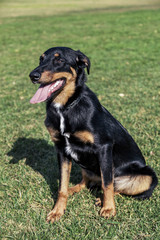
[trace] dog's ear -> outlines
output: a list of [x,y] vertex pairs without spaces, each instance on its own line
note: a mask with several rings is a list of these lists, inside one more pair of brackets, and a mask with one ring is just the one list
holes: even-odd
[[76,50],[77,58],[76,56],[77,65],[81,68],[85,68],[86,66],[87,70],[88,75],[90,71],[90,64],[91,66],[89,58],[79,50],[77,52]]

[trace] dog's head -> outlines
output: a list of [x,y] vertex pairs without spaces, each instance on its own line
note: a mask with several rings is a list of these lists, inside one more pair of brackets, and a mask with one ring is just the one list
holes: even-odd
[[42,102],[49,99],[53,99],[57,103],[64,105],[67,101],[73,94],[75,91],[77,86],[81,86],[84,84],[85,78],[84,68],[87,68],[88,75],[90,68],[90,61],[88,57],[78,50],[79,51],[75,51],[70,48],[62,47],[56,47],[49,49],[41,55],[40,60],[39,66],[33,70],[30,74],[30,78],[33,83],[39,83],[40,86],[36,93],[33,97],[30,102],[35,103]]

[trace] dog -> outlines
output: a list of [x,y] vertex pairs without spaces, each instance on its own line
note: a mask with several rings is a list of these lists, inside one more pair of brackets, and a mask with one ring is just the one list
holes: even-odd
[[[60,181],[57,201],[53,209],[47,216],[47,222],[53,222],[60,219],[65,212],[67,203],[68,196],[78,192],[83,189],[91,183],[100,183],[103,191],[102,207],[100,211],[100,215],[106,218],[115,216],[116,212],[114,197],[116,193],[127,195],[140,199],[145,199],[150,197],[158,182],[156,175],[152,168],[146,165],[145,160],[140,150],[134,140],[123,126],[102,106],[94,93],[85,85],[86,79],[85,67],[89,75],[90,67],[90,61],[88,57],[80,51],[75,51],[70,48],[64,47],[55,47],[49,49],[41,55],[39,66],[32,71],[29,76],[33,83],[39,83],[40,87],[30,101],[33,104],[46,101],[46,116],[45,125],[56,148],[60,172]],[[82,170],[82,181],[73,187],[69,187],[69,181],[72,163],[72,160],[78,164]]]

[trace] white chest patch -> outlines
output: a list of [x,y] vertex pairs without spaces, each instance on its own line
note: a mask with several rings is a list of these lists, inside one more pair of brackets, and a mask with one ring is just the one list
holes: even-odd
[[78,157],[77,153],[73,151],[71,145],[69,141],[70,135],[70,133],[66,133],[64,132],[65,130],[65,120],[63,115],[60,109],[60,108],[57,107],[57,113],[59,114],[60,118],[60,131],[62,136],[64,136],[66,144],[65,147],[65,153],[70,156],[73,160],[78,161]]
[[65,124],[64,118],[60,110],[58,108],[58,111],[57,111],[60,117],[60,131],[62,135],[64,134]]
[[76,153],[73,151],[69,142],[69,140],[66,136],[65,138],[66,143],[65,150],[66,154],[72,156],[70,157],[74,159],[72,160],[78,161],[78,157],[77,153]]

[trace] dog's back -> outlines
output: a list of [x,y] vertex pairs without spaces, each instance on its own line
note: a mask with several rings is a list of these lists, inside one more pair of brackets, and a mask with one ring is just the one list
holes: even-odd
[[[153,170],[147,166],[140,150],[133,139],[127,131],[99,102],[95,94],[85,85],[86,77],[84,69],[87,68],[88,74],[90,69],[90,59],[80,51],[75,51],[69,48],[60,47],[47,50],[40,58],[40,64],[36,69],[31,72],[30,77],[34,83],[40,83],[41,86],[31,100],[31,103],[35,103],[47,101],[47,116],[45,124],[55,144],[60,168],[60,183],[58,199],[54,208],[48,216],[47,220],[53,222],[58,219],[63,215],[66,208],[68,194],[72,194],[81,190],[91,182],[101,182],[103,191],[103,205],[100,214],[107,218],[116,214],[114,199],[114,192],[130,195],[139,198],[146,198],[150,197],[157,183],[157,177]],[[71,188],[68,187],[72,159],[82,167],[82,179],[81,183]]]

